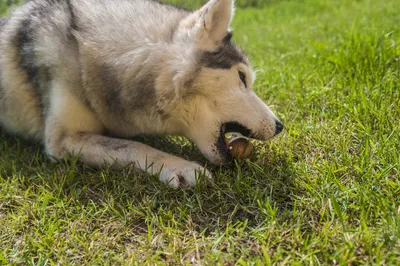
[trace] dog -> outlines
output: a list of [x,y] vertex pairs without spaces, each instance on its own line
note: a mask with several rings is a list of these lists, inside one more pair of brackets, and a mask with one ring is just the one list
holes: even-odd
[[284,126],[252,89],[255,76],[248,58],[232,40],[230,25],[234,12],[234,0],[211,0],[198,10],[193,11],[151,0],[28,0],[0,23],[0,125],[10,132],[42,143],[46,152],[51,159],[56,160],[75,155],[85,164],[95,167],[115,166],[121,168],[130,165],[139,171],[144,171],[159,176],[161,181],[173,187],[194,186],[200,176],[212,179],[211,173],[201,165],[174,156],[129,139],[138,135],[181,135],[194,142],[205,157],[213,164],[226,165],[233,161],[223,135],[228,132],[236,132],[250,138],[268,140],[281,132]]

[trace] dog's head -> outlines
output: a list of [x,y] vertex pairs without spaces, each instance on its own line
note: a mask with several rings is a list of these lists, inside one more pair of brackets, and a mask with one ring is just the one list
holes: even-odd
[[181,69],[174,78],[176,82],[182,83],[180,94],[184,101],[177,107],[178,113],[185,125],[185,135],[196,143],[201,151],[212,163],[217,164],[221,163],[226,164],[230,163],[232,157],[225,141],[224,133],[236,132],[248,137],[263,140],[268,140],[281,132],[283,127],[281,123],[265,103],[252,90],[255,77],[247,56],[231,40],[232,34],[229,27],[234,10],[233,5],[233,0],[211,0],[199,10],[190,15],[180,23],[179,28],[174,38],[177,43],[191,48],[185,50],[187,54],[180,55],[187,61],[186,69]]

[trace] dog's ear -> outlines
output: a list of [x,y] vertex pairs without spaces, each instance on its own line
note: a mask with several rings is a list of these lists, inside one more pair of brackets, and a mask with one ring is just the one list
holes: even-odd
[[197,35],[198,38],[208,38],[215,42],[221,42],[224,38],[228,32],[230,23],[233,16],[234,9],[233,0],[211,0],[204,6],[200,9],[201,17],[199,22],[199,27]]
[[181,25],[190,31],[190,34],[201,47],[202,49],[213,50],[219,47],[230,30],[229,29],[230,23],[234,13],[234,0],[210,0],[207,4],[184,20]]

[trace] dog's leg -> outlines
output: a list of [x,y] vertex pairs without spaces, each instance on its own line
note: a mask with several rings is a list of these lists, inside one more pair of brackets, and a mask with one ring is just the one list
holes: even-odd
[[200,165],[160,151],[143,144],[137,142],[106,137],[102,135],[102,127],[95,114],[75,96],[65,89],[58,89],[55,86],[52,91],[50,99],[51,105],[49,114],[46,120],[45,143],[47,153],[52,157],[59,159],[71,154],[79,155],[80,160],[90,165],[97,167],[102,167],[108,165],[112,165],[119,168],[130,165],[139,170],[145,171],[151,174],[160,174],[160,181],[168,184],[173,187],[186,186],[194,186],[196,183],[196,178],[203,173],[206,177],[211,178],[211,174]]
[[194,186],[196,183],[196,177],[203,173],[208,177],[211,177],[210,173],[198,164],[190,162],[155,149],[141,143],[125,140],[116,139],[94,134],[82,133],[76,133],[76,134],[64,137],[62,141],[62,149],[68,154],[74,153],[79,155],[80,160],[87,164],[97,167],[112,165],[120,168],[131,165],[140,170],[153,174],[160,174],[160,180],[174,187],[185,186]]

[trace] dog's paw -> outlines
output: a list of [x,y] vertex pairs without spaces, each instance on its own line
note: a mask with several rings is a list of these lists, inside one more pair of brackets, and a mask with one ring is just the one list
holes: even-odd
[[183,160],[181,160],[174,163],[169,163],[164,165],[160,173],[160,180],[164,183],[174,188],[185,187],[191,187],[195,186],[198,179],[203,176],[208,179],[212,179],[212,176],[210,172],[202,166],[196,163],[191,162]]

